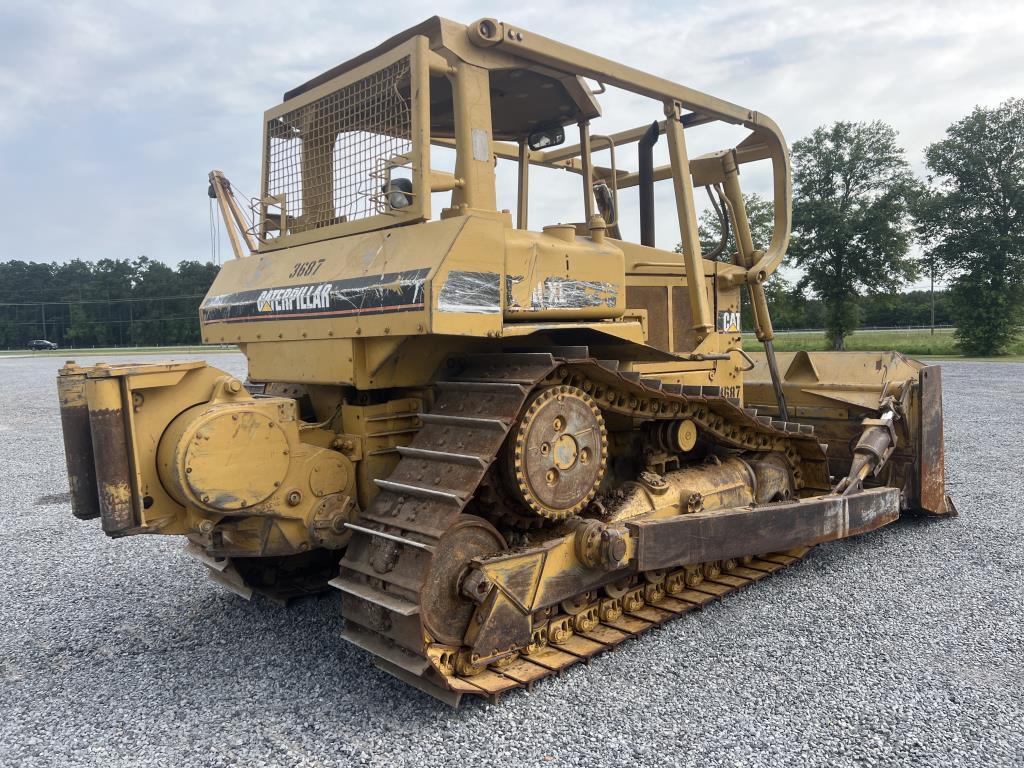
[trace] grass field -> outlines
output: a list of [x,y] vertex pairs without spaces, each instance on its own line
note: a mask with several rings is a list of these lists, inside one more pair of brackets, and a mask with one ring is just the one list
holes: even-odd
[[[864,330],[855,332],[846,338],[846,348],[851,351],[877,351],[894,350],[913,356],[962,357],[952,329],[936,329],[934,335],[927,329],[910,329],[906,330]],[[828,343],[823,331],[806,331],[794,332],[776,331],[775,347],[779,351],[824,351],[828,349]],[[1020,336],[1010,348],[1010,357],[990,358],[996,360],[1007,360],[1020,359],[1024,354],[1024,336]],[[757,343],[753,334],[744,334],[744,345],[755,349]]]

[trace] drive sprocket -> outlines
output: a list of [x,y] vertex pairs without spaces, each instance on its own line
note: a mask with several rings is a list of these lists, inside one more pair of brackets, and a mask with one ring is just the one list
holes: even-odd
[[581,511],[593,499],[604,476],[607,462],[607,432],[603,416],[592,397],[580,388],[568,385],[557,385],[540,390],[528,403],[512,431],[506,450],[506,470],[513,493],[532,513],[553,520],[563,520]]

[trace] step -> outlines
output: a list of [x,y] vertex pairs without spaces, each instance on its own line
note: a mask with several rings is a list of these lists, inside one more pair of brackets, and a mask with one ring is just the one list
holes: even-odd
[[418,605],[406,599],[396,596],[375,588],[368,584],[339,575],[327,583],[345,593],[374,604],[393,612],[405,616],[417,615],[420,610]]
[[404,545],[430,552],[434,552],[434,547],[428,544],[370,528],[353,523],[347,522],[344,526],[353,531],[370,535]]
[[424,413],[420,416],[422,423],[444,426],[464,427],[495,430],[503,432],[507,431],[509,425],[504,421],[495,419],[428,413]]
[[419,657],[398,647],[372,632],[358,630],[352,627],[346,627],[341,634],[342,638],[356,646],[408,672],[413,675],[420,676],[430,667],[430,662],[425,658]]
[[464,391],[498,393],[506,393],[524,395],[529,391],[530,387],[529,383],[508,381],[455,380],[440,380],[435,383],[438,388],[451,391]]
[[413,447],[414,446],[396,446],[397,452],[404,457],[454,463],[485,468],[491,463],[477,455],[453,453]]
[[442,501],[461,506],[467,499],[455,492],[435,489],[383,479],[375,478],[373,482],[380,488],[396,494],[438,501]]
[[[435,698],[453,708],[457,708],[465,691],[444,689],[431,683],[420,675],[411,673],[401,666],[391,663],[381,656],[377,656],[374,660],[377,667],[403,682]],[[483,691],[472,685],[473,693],[483,693]]]

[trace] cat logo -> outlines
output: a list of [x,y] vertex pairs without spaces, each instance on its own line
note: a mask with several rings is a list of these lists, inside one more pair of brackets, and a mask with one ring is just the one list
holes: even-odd
[[739,332],[741,329],[741,319],[739,311],[735,311],[727,310],[718,312],[719,326],[719,331],[724,332]]

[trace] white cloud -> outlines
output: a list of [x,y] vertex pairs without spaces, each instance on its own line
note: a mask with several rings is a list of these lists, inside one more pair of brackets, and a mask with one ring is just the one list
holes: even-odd
[[[222,168],[244,191],[257,192],[261,111],[277,103],[284,91],[437,12],[436,3],[249,2],[232,4],[184,0],[158,5],[142,0],[72,0],[45,5],[7,0],[0,16],[0,208],[16,226],[0,250],[0,258],[66,259],[147,254],[170,262],[209,255],[205,174],[210,167]],[[582,14],[578,6],[546,2],[498,3],[487,11],[536,32],[683,83],[772,115],[791,141],[834,119],[882,119],[894,125],[920,173],[923,148],[976,104],[994,104],[1020,93],[1024,13],[1011,4],[873,0],[869,2],[625,3],[594,0]],[[607,132],[656,118],[656,112],[637,110],[635,100],[610,95],[603,101],[607,118],[593,129]],[[573,176],[533,195],[534,224],[543,211],[561,211],[561,194],[580,194]],[[440,14],[467,23],[483,13],[475,2],[445,2]],[[659,210],[659,242],[666,247],[675,243],[672,208]],[[752,169],[743,176],[748,189],[767,192],[767,173]],[[695,145],[712,145],[695,134]]]

